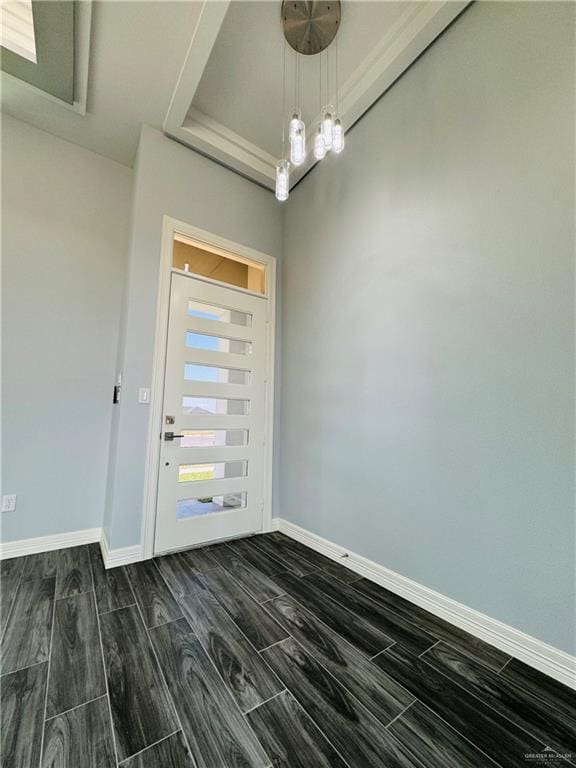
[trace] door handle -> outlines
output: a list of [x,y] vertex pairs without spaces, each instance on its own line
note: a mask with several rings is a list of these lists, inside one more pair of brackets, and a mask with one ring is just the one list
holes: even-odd
[[167,441],[171,441],[177,438],[182,438],[186,436],[184,435],[176,435],[172,432],[165,432],[164,435],[164,440]]

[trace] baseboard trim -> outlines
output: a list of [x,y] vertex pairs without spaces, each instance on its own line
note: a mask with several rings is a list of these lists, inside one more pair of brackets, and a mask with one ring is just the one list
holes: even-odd
[[143,550],[141,545],[137,545],[114,549],[110,549],[106,534],[103,530],[100,540],[100,547],[105,568],[108,569],[143,560]]
[[348,550],[326,539],[282,518],[275,518],[272,522],[272,527],[334,560],[340,560],[346,556],[346,564],[350,569],[479,638],[566,685],[576,690],[576,657],[569,654],[525,633],[441,594],[364,557]]
[[100,541],[102,532],[101,528],[94,528],[77,531],[0,543],[0,560],[55,550],[92,543]]

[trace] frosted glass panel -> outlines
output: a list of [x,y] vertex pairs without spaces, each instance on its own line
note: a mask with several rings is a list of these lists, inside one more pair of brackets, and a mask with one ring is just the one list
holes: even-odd
[[250,383],[251,371],[242,369],[228,368],[190,363],[184,364],[184,379],[187,381],[197,381],[222,383],[246,385]]
[[180,448],[216,447],[217,446],[244,446],[248,444],[248,430],[244,429],[234,429],[230,430],[181,430],[182,437],[180,443]]
[[229,309],[215,305],[208,304],[194,300],[189,300],[188,305],[187,314],[190,316],[231,324],[247,327],[252,327],[252,314]]
[[190,396],[184,396],[182,399],[183,414],[188,415],[194,414],[203,415],[236,415],[245,416],[249,415],[250,409],[250,401],[242,399],[211,398],[207,397]]
[[179,520],[222,512],[245,508],[247,505],[247,492],[238,492],[229,494],[199,498],[191,498],[177,502],[176,511],[176,518]]
[[247,468],[248,462],[244,460],[238,460],[226,462],[214,462],[198,464],[187,464],[179,465],[179,482],[193,482],[243,477],[247,475]]
[[248,355],[252,354],[252,344],[251,342],[195,332],[191,331],[187,331],[185,345],[189,348],[243,355]]

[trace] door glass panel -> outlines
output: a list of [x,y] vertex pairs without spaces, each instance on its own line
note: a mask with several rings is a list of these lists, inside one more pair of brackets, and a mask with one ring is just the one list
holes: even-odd
[[247,327],[252,327],[252,314],[236,310],[229,309],[215,305],[208,304],[190,299],[188,303],[187,315],[191,316],[231,324]]
[[194,396],[183,396],[182,403],[183,414],[188,415],[194,414],[233,415],[247,416],[250,412],[250,401],[242,399],[214,398]]
[[250,383],[251,371],[242,369],[228,368],[190,363],[184,364],[184,379],[187,381],[197,381],[222,383],[246,385]]
[[189,448],[227,446],[244,446],[248,444],[248,430],[244,429],[235,429],[227,430],[181,430],[182,437],[180,443],[180,448]]
[[247,504],[247,492],[238,492],[223,495],[198,498],[192,498],[178,501],[176,507],[176,518],[179,520],[221,512],[246,508]]
[[200,464],[185,464],[179,465],[179,482],[192,482],[243,477],[247,475],[247,468],[248,462],[244,460],[236,460],[238,461],[204,463]]
[[185,345],[189,348],[245,355],[252,355],[252,344],[251,342],[189,331],[187,331]]

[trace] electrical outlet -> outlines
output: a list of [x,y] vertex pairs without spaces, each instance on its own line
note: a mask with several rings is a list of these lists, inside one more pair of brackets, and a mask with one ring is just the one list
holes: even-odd
[[7,494],[2,496],[2,512],[12,512],[16,510],[17,495],[14,494],[12,495]]

